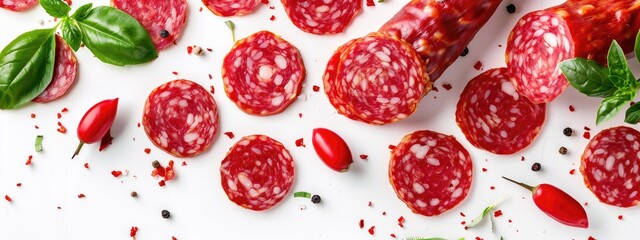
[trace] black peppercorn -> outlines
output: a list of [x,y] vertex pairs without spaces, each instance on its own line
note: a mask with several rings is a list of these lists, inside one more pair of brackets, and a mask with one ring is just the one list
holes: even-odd
[[321,197],[318,195],[313,195],[311,198],[311,202],[315,204],[316,204],[321,202]]
[[560,147],[559,149],[559,153],[562,155],[566,155],[568,151],[566,147],[562,146],[564,147]]
[[531,168],[531,170],[536,172],[541,170],[541,164],[537,162],[533,164]]
[[516,6],[513,4],[511,4],[506,7],[508,13],[512,14],[516,12]]
[[165,38],[167,38],[169,36],[169,32],[166,30],[161,30],[159,34],[160,34],[160,37]]
[[167,219],[170,218],[170,212],[167,210],[162,210],[161,214],[163,218]]
[[573,132],[573,131],[570,127],[566,127],[568,128],[563,129],[563,134],[568,137],[572,136]]
[[460,56],[464,57],[464,56],[468,55],[469,51],[468,47],[466,47],[460,55]]
[[153,168],[157,168],[161,166],[160,163],[156,160],[152,162],[152,164]]

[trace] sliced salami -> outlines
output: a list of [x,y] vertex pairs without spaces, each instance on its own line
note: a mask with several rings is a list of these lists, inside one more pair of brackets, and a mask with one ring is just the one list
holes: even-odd
[[27,10],[38,4],[39,0],[2,0],[4,1],[0,1],[0,8],[3,8],[12,11],[18,12]]
[[427,216],[433,216],[441,214],[453,208],[466,198],[471,186],[473,175],[473,164],[468,152],[454,137],[427,130],[413,132],[405,136],[392,152],[389,168],[389,180],[398,197],[415,213]]
[[151,92],[144,106],[142,122],[145,132],[155,146],[176,157],[192,157],[205,151],[210,147],[219,128],[217,106],[215,100],[206,89],[196,83],[189,80],[180,79],[168,82],[158,87]]
[[[365,37],[357,39],[334,53],[325,72],[324,79],[325,91],[338,112],[352,118],[366,123],[380,125],[395,122],[406,118],[416,110],[417,105],[424,95],[432,88],[426,73],[424,64],[414,50],[405,41],[379,33],[374,33]],[[339,60],[339,64],[334,62]]]
[[222,76],[226,95],[243,111],[249,114],[265,116],[280,113],[296,100],[302,89],[302,84],[306,76],[306,72],[302,58],[297,48],[278,36],[268,31],[261,31],[238,41],[224,59],[222,70]]
[[413,0],[408,3],[391,19],[380,28],[379,32],[391,34],[403,39],[412,45],[427,64],[427,71],[432,82],[436,81],[447,68],[458,58],[480,29],[490,18],[503,0],[448,0],[444,1],[424,0]]
[[511,154],[521,151],[531,144],[540,132],[545,120],[546,110],[546,104],[535,104],[519,94],[510,81],[506,68],[496,68],[484,72],[470,81],[464,89],[457,104],[456,113],[456,122],[469,142],[478,148],[497,154]]
[[224,17],[233,16],[241,16],[249,14],[255,11],[262,0],[202,0],[203,4],[212,12],[216,15]]
[[54,70],[52,80],[44,91],[32,101],[42,103],[49,102],[57,99],[64,95],[72,86],[76,80],[78,69],[78,63],[76,58],[74,52],[61,36],[56,35],[56,50]]
[[321,0],[281,0],[287,14],[295,26],[306,32],[320,35],[331,34],[342,33],[346,28],[362,10],[362,1],[344,0],[335,0],[331,1]]
[[251,210],[260,211],[269,209],[283,200],[288,194],[292,187],[294,179],[294,163],[292,158],[287,149],[279,142],[264,135],[252,135],[241,138],[230,150],[222,161],[220,169],[222,187],[230,200],[240,206]]
[[585,184],[596,196],[602,202],[613,206],[624,207],[631,207],[640,204],[640,175],[639,171],[640,167],[640,132],[632,128],[621,126],[608,129],[602,131],[592,138],[582,154],[580,170],[583,176]]
[[140,22],[140,23],[148,32],[157,50],[162,50],[174,44],[179,38],[186,22],[187,10],[187,4],[186,0],[111,0],[111,5],[116,8],[130,15]]
[[561,5],[529,13],[525,15],[518,21],[508,37],[506,53],[506,62],[510,77],[516,88],[520,93],[535,103],[545,103],[550,102],[557,98],[569,84],[557,65],[564,60],[580,57],[597,61],[602,64],[606,64],[606,57],[609,46],[613,40],[617,41],[626,53],[633,51],[634,38],[640,27],[640,3],[633,0],[607,1],[594,0],[583,0],[579,1],[568,1]]

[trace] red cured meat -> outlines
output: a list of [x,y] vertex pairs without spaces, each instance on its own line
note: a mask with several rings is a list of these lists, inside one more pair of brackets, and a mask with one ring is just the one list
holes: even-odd
[[362,10],[362,1],[346,0],[334,0],[330,1],[322,0],[281,0],[287,14],[295,26],[306,32],[320,35],[341,33],[353,20]]
[[550,102],[557,98],[569,84],[557,66],[561,61],[578,57],[594,60],[602,64],[606,64],[606,57],[610,44],[615,39],[627,54],[632,51],[636,34],[640,28],[640,2],[632,0],[604,1],[597,0],[573,0],[554,7],[529,13],[524,16],[518,21],[508,37],[506,53],[506,62],[511,80],[519,92],[535,103],[545,103]]
[[232,16],[241,16],[249,14],[255,11],[261,2],[260,0],[202,0],[203,4],[212,12],[216,15],[225,17]]
[[585,184],[596,196],[602,202],[611,205],[621,207],[631,207],[640,204],[640,184],[638,184],[640,177],[639,171],[640,167],[640,132],[632,128],[620,126],[601,131],[590,141],[582,155],[580,170],[583,176]]
[[38,0],[2,0],[4,1],[0,1],[0,8],[3,8],[8,10],[17,12],[22,11],[24,11],[31,8],[37,4],[38,4]]
[[339,48],[330,59],[324,77],[325,92],[338,112],[350,118],[372,124],[382,125],[398,121],[406,118],[414,112],[418,103],[431,88],[424,64],[411,46],[402,40],[382,34],[374,33],[365,37],[354,40]]
[[35,102],[43,103],[55,100],[62,96],[69,90],[76,80],[78,69],[78,63],[73,50],[70,47],[59,35],[56,35],[56,50],[54,71],[52,80],[44,91],[32,101]]
[[436,81],[447,68],[458,58],[482,26],[488,21],[503,0],[448,0],[444,1],[424,0],[413,0],[408,3],[391,19],[382,26],[379,31],[400,37],[412,45],[427,64],[427,71],[432,82]]
[[[111,0],[111,5],[134,17],[148,32],[157,50],[161,50],[173,45],[174,42],[179,39],[182,30],[186,22],[187,10],[187,4],[186,0]],[[164,30],[168,31],[168,37],[163,38],[160,33]]]
[[297,48],[273,33],[266,31],[261,31],[238,41],[224,59],[222,70],[222,77],[226,94],[240,109],[249,114],[265,116],[282,112],[299,96],[306,73],[303,61]]
[[230,149],[226,156],[222,161],[220,169],[222,187],[230,200],[240,206],[251,210],[260,211],[268,209],[274,206],[283,200],[288,194],[292,188],[294,177],[294,165],[293,160],[287,149],[279,142],[264,135],[250,135],[242,138]]
[[476,147],[498,154],[511,154],[521,151],[530,145],[539,134],[545,120],[546,110],[546,104],[534,104],[526,98],[520,95],[509,80],[506,68],[496,68],[484,72],[470,81],[462,92],[456,108],[456,122],[469,142]]
[[206,89],[196,83],[189,80],[180,79],[168,82],[158,87],[151,92],[144,106],[142,124],[147,135],[155,146],[176,157],[192,157],[207,150],[213,142],[215,136],[219,128],[217,106],[215,101]]
[[392,152],[389,167],[389,180],[398,197],[415,213],[427,216],[435,216],[452,209],[465,199],[471,187],[473,171],[472,160],[467,151],[454,137],[427,130],[422,130],[406,135]]

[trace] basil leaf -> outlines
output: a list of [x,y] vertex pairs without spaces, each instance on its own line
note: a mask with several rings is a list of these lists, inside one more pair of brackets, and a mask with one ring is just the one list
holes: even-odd
[[635,81],[627,62],[624,51],[623,50],[618,43],[614,40],[611,45],[608,54],[607,58],[610,75],[618,77],[621,81],[612,81],[618,88],[629,85],[631,81]]
[[638,103],[633,105],[628,109],[627,110],[625,116],[625,122],[631,124],[638,124],[636,123],[640,122],[640,103]]
[[623,88],[627,87],[628,84],[629,86],[629,81],[625,78],[618,76],[614,75],[611,75],[610,74],[609,79],[613,85],[617,88]]
[[53,77],[53,73],[55,57],[55,29],[38,29],[23,34],[19,36],[6,46],[0,53],[0,109],[10,109],[19,107],[29,102],[43,92],[51,81]]
[[66,3],[61,0],[39,0],[40,4],[50,16],[60,18],[67,17],[67,16],[71,9]]
[[82,33],[79,28],[76,24],[77,24],[75,20],[71,18],[67,18],[62,21],[61,26],[62,35],[65,41],[74,51],[78,51],[82,41]]
[[608,77],[609,75],[609,70],[592,60],[588,60],[581,58],[576,58],[574,59],[566,60],[560,63],[559,66],[564,75],[572,86],[580,92],[588,96],[595,97],[608,97],[614,94],[617,89]]
[[637,33],[634,49],[635,52],[636,58],[640,63],[640,32],[638,32],[638,35]]
[[83,37],[83,41],[86,46],[97,58],[106,63],[120,66],[145,63],[157,58],[157,51],[147,31],[131,16],[113,7],[102,6],[93,9],[88,13],[86,17],[78,21]]
[[610,119],[614,117],[626,103],[634,99],[635,97],[635,92],[630,90],[625,89],[617,92],[612,96],[605,98],[602,102],[597,112],[596,125],[600,124],[600,123]]
[[92,7],[92,3],[88,3],[79,7],[71,16],[71,18],[73,18],[77,20],[81,20],[85,18],[88,14]]

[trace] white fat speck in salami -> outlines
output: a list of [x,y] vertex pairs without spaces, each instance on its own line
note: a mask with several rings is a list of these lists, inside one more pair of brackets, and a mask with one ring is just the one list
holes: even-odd
[[63,96],[73,85],[77,77],[78,69],[78,63],[73,50],[70,47],[59,35],[56,35],[56,50],[53,77],[46,89],[38,96],[32,100],[34,102],[43,103],[55,100]]
[[22,11],[24,11],[31,8],[37,4],[38,4],[38,0],[0,0],[0,8],[3,8],[8,10],[17,12]]
[[327,34],[334,34],[343,32],[352,21],[362,10],[362,1],[344,0],[334,0],[330,1],[322,0],[281,0],[287,14],[295,26],[306,32],[322,35]]
[[511,154],[521,151],[531,144],[540,132],[545,120],[546,110],[546,104],[534,104],[526,98],[519,96],[509,79],[506,68],[496,68],[484,72],[470,81],[462,92],[456,108],[456,122],[469,142],[476,147],[498,154]]
[[[174,44],[179,38],[186,22],[187,12],[187,4],[186,0],[111,0],[111,5],[116,8],[130,15],[140,22],[140,23],[148,32],[157,50],[162,50]],[[169,34],[165,36],[160,33],[164,30]]]
[[611,128],[602,131],[592,138],[582,154],[580,170],[583,176],[585,184],[596,196],[602,202],[613,206],[624,207],[632,207],[640,204],[640,172],[640,132],[632,128],[622,126]]
[[306,76],[306,72],[302,58],[297,48],[278,36],[268,31],[260,31],[246,38],[239,40],[225,57],[222,68],[222,77],[226,95],[243,111],[249,114],[265,116],[280,113],[296,100],[302,89],[302,84]]
[[144,106],[142,122],[145,132],[154,145],[172,155],[176,157],[192,157],[205,151],[210,147],[219,128],[217,106],[215,101],[208,91],[196,83],[189,80],[180,79],[168,82],[158,87],[151,92]]
[[422,130],[406,135],[392,152],[389,167],[389,180],[398,197],[415,213],[427,216],[433,216],[441,214],[453,208],[466,198],[471,186],[473,175],[473,164],[468,152],[454,137],[427,130]]
[[255,11],[262,0],[202,0],[203,4],[212,12],[216,15],[224,17],[233,16],[241,16],[249,14]]
[[230,149],[226,156],[222,161],[220,169],[222,187],[230,200],[240,206],[251,210],[260,211],[268,209],[274,206],[283,200],[289,193],[292,187],[294,179],[294,163],[292,158],[287,149],[279,142],[264,135],[250,135],[242,138]]

